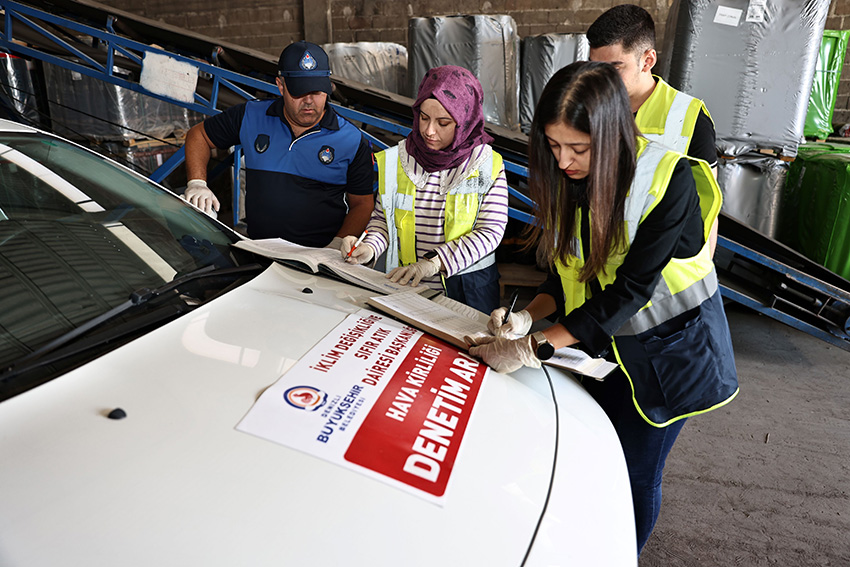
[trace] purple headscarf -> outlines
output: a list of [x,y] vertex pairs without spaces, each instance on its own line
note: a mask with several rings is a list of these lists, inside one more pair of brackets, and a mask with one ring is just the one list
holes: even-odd
[[[448,65],[431,69],[425,75],[420,84],[417,98],[413,106],[413,128],[407,139],[405,147],[408,153],[428,172],[440,171],[458,166],[471,155],[473,149],[479,145],[492,142],[493,138],[484,131],[483,104],[483,92],[480,82],[471,72],[461,67]],[[441,150],[429,149],[419,132],[419,120],[421,103],[430,98],[435,98],[457,122],[454,139],[450,145]]]

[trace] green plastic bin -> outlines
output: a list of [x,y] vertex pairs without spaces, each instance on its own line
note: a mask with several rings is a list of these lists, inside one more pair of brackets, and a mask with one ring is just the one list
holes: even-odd
[[825,139],[833,132],[832,119],[837,96],[840,76],[850,36],[850,31],[825,30],[819,53],[815,75],[804,127],[804,136]]

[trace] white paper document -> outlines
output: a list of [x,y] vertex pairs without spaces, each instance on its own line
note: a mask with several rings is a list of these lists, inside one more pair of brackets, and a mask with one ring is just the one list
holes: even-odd
[[236,247],[304,269],[308,269],[314,273],[322,273],[329,274],[353,284],[380,293],[391,293],[410,292],[421,293],[431,290],[427,285],[421,285],[414,287],[395,283],[386,278],[386,274],[362,265],[350,264],[344,261],[339,250],[331,248],[315,248],[302,246],[279,238],[254,240],[245,239],[233,244]]
[[[420,295],[412,293],[405,293],[368,298],[367,303],[416,327],[432,334],[460,348],[468,348],[463,337],[490,335],[487,325],[489,316],[466,305],[442,296],[430,300]],[[602,379],[613,370],[617,368],[617,364],[598,358],[593,358],[582,351],[574,348],[566,347],[556,350],[552,358],[544,362],[547,365],[561,368],[597,379]]]

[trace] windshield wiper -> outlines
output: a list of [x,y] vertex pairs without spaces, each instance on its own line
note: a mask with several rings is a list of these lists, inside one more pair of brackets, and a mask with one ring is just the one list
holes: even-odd
[[[40,359],[46,355],[57,350],[97,327],[128,312],[146,304],[157,298],[176,290],[187,283],[201,279],[237,276],[261,271],[266,268],[262,264],[254,263],[236,267],[216,269],[215,265],[209,265],[181,276],[154,289],[142,288],[131,293],[128,300],[97,316],[40,347],[7,367],[0,374],[0,379],[6,380],[40,365]],[[51,358],[50,362],[56,361]]]

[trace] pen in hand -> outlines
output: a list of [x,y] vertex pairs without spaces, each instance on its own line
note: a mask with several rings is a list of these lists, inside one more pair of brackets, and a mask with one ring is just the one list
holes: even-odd
[[348,253],[346,257],[346,259],[350,258],[355,249],[360,245],[367,234],[368,230],[364,230],[362,234],[357,239]]
[[510,315],[513,311],[518,297],[519,289],[517,288],[513,293],[511,298],[510,305],[505,314],[503,318],[502,325],[508,324],[507,323]]

